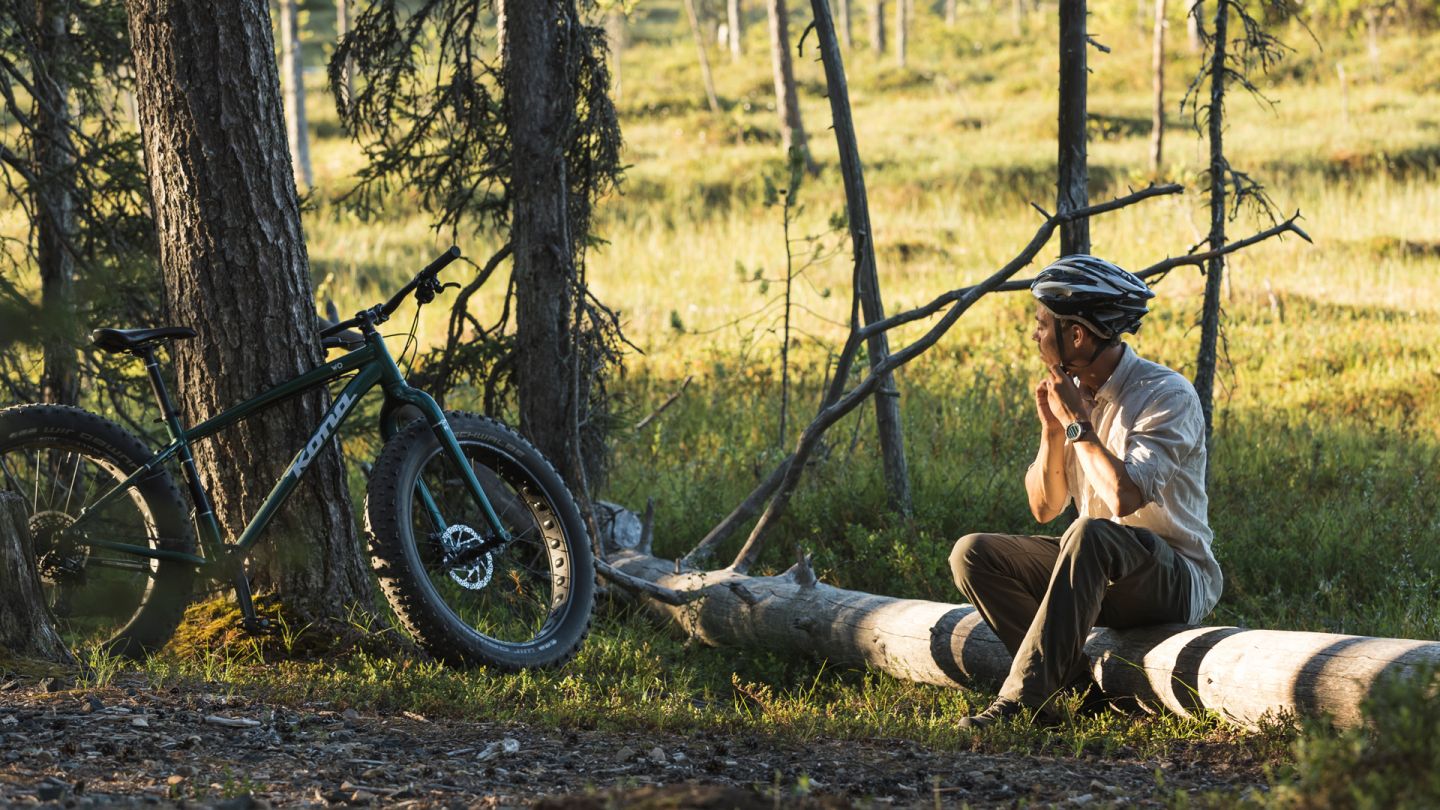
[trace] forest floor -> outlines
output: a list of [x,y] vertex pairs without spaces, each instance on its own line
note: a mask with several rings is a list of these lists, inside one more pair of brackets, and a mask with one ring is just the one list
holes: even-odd
[[759,736],[546,729],[519,724],[428,718],[415,713],[375,714],[324,703],[280,706],[245,696],[153,688],[142,678],[120,678],[105,688],[93,689],[34,679],[0,682],[0,806],[166,806],[240,808],[275,806],[514,807],[577,808],[628,807],[816,807],[1170,806],[1183,793],[1222,801],[1267,784],[1259,764],[1239,760],[1226,746],[1200,744],[1159,760],[1122,756],[1065,758],[939,750],[901,739],[796,743]]

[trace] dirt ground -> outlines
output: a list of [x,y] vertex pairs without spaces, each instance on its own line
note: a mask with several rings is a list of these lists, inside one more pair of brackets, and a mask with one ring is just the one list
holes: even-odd
[[91,691],[35,680],[0,680],[0,806],[245,808],[322,806],[591,808],[957,807],[1161,805],[1174,790],[1241,792],[1264,784],[1257,768],[1230,765],[1200,750],[1180,761],[990,755],[934,750],[903,740],[785,743],[758,737],[691,736],[534,728],[522,725],[426,718],[412,713],[381,715],[323,706],[274,707],[244,697],[154,690],[138,679]]

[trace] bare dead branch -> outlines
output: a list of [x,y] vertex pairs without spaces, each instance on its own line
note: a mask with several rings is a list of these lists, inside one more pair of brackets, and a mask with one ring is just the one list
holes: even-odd
[[703,594],[700,589],[681,592],[632,575],[618,569],[605,560],[596,558],[595,562],[598,573],[613,585],[632,592],[643,594],[664,604],[675,606],[683,606],[700,598]]
[[673,393],[659,406],[655,410],[635,424],[634,430],[642,430],[673,404],[685,391],[693,379],[693,375],[687,375],[678,390]]
[[697,567],[712,556],[716,548],[731,537],[737,529],[756,515],[782,482],[794,456],[785,459],[748,495],[746,499],[709,532],[691,551],[678,561],[682,566]]

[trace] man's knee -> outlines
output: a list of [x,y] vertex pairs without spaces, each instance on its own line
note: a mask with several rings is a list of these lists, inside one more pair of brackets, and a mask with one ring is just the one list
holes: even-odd
[[1062,538],[1061,545],[1061,553],[1078,554],[1094,553],[1103,549],[1105,545],[1114,538],[1118,524],[1106,519],[1090,517],[1079,517],[1069,527]]
[[985,565],[989,558],[987,547],[990,535],[982,533],[973,533],[964,536],[956,542],[949,556],[949,563],[955,583],[963,591],[976,569]]

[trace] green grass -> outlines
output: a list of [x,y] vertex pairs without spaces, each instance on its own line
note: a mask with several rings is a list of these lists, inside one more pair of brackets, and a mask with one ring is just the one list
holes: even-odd
[[[1221,369],[1210,515],[1228,585],[1212,623],[1440,639],[1440,487],[1440,283],[1440,147],[1440,34],[1393,33],[1373,63],[1362,40],[1337,31],[1280,30],[1296,50],[1262,86],[1274,106],[1231,95],[1226,140],[1230,162],[1262,179],[1282,212],[1301,210],[1316,244],[1273,240],[1236,256],[1226,282],[1227,361]],[[673,2],[645,3],[636,10],[633,46],[619,56],[627,181],[595,214],[604,246],[590,254],[590,279],[639,347],[618,390],[637,419],[694,375],[686,394],[647,430],[617,433],[613,477],[600,495],[636,507],[655,497],[657,552],[682,554],[788,450],[777,445],[780,378],[774,304],[741,276],[779,273],[785,261],[779,210],[762,206],[764,179],[783,173],[762,17],[754,7],[743,64],[712,50],[724,114],[706,112],[691,41]],[[290,662],[268,671],[227,653],[156,659],[153,677],[217,680],[286,697],[521,720],[667,729],[753,729],[782,735],[905,736],[936,744],[1064,753],[1159,752],[1214,738],[1284,760],[1285,736],[1246,735],[1175,718],[1085,726],[1059,733],[1013,731],[976,743],[949,730],[950,720],[986,698],[749,653],[740,657],[679,644],[625,611],[608,611],[578,660],[564,671],[502,678],[368,656],[340,664]],[[1055,153],[1055,24],[1037,14],[1018,38],[1006,18],[971,10],[950,30],[918,8],[908,70],[863,49],[863,18],[846,63],[888,310],[897,311],[983,277],[1013,256],[1039,223],[1030,201],[1052,208]],[[795,542],[811,550],[827,582],[895,595],[956,600],[943,563],[953,539],[971,530],[1060,531],[1030,519],[1020,481],[1036,441],[1028,390],[1041,371],[1028,338],[1029,305],[1023,293],[986,298],[934,349],[898,375],[917,514],[912,527],[887,515],[869,408],[839,423],[796,497],[765,567],[784,568]],[[398,189],[382,222],[360,222],[337,202],[362,156],[341,134],[318,75],[309,77],[316,191],[304,222],[319,293],[347,312],[375,302],[446,245],[410,191]],[[1146,32],[1121,4],[1096,9],[1090,28],[1114,52],[1091,55],[1092,199],[1107,198],[1146,181],[1150,49]],[[1187,184],[1185,196],[1151,201],[1093,222],[1094,251],[1139,268],[1194,244],[1208,221],[1199,191],[1205,150],[1178,103],[1199,58],[1185,50],[1178,8],[1172,22],[1165,177]],[[793,346],[794,414],[812,413],[847,311],[849,269],[843,257],[813,268],[799,287],[798,338]],[[843,202],[821,71],[811,42],[797,65],[805,123],[822,172],[805,187],[796,232],[820,233]],[[1143,355],[1193,373],[1202,277],[1181,269],[1159,284],[1155,312],[1133,344]],[[1363,744],[1313,731],[1298,757],[1302,774],[1364,765],[1314,751]],[[461,234],[462,248],[479,262],[499,245],[494,233]],[[441,308],[422,319],[422,338],[433,342],[444,328]],[[486,318],[499,310],[502,284],[476,298]],[[0,211],[0,232],[14,233],[22,223],[15,210]],[[1231,229],[1238,237],[1266,224],[1246,213]],[[925,328],[922,323],[891,336],[901,346]],[[809,19],[796,5],[794,32]]]

